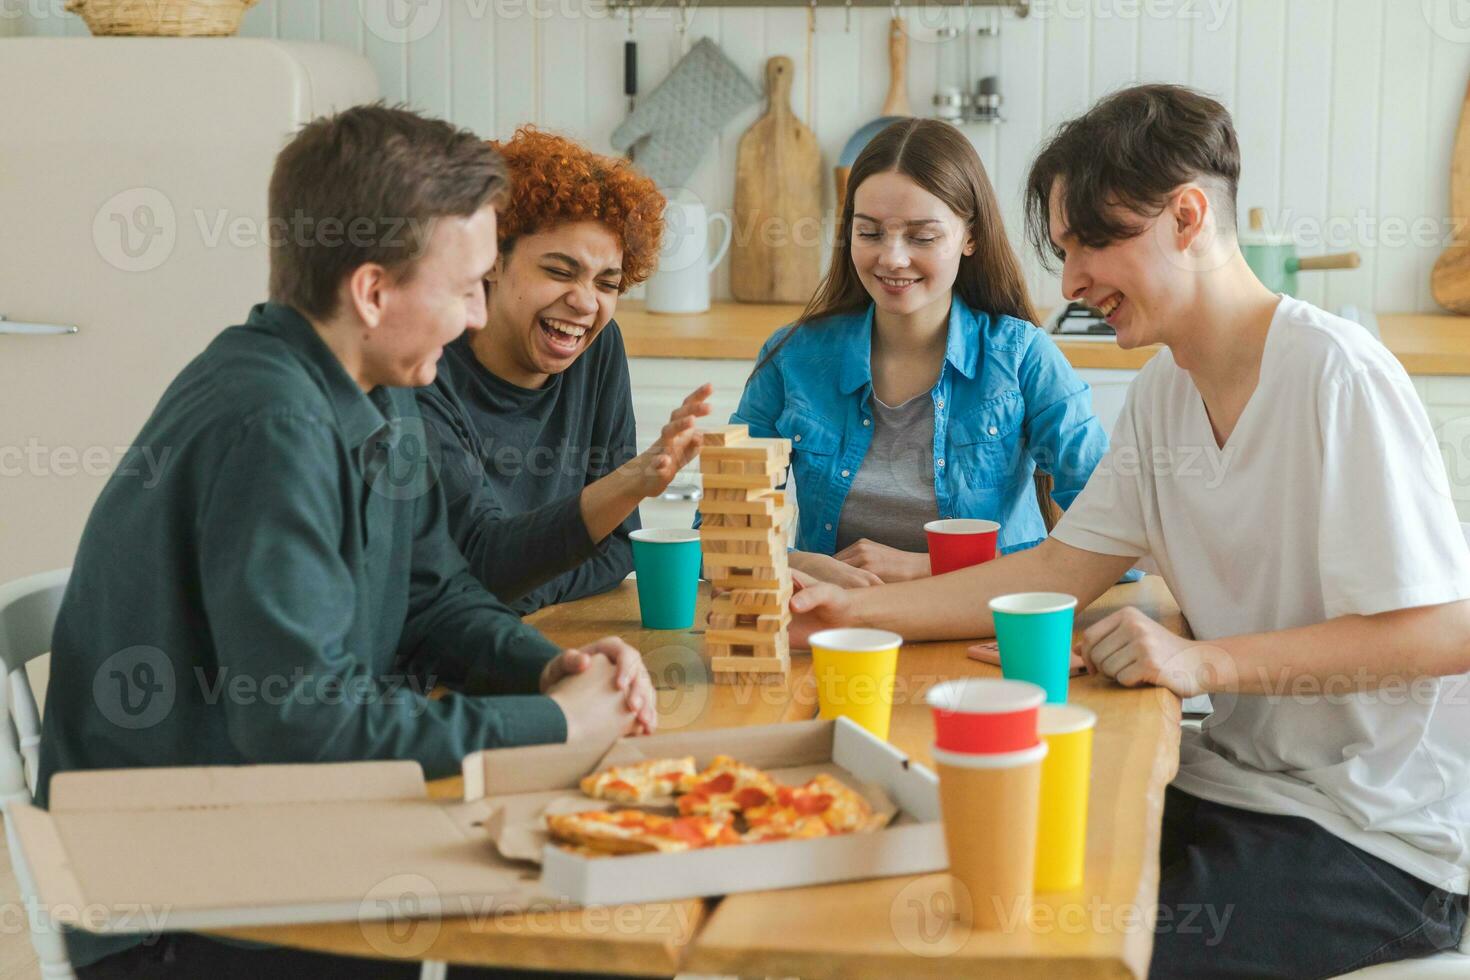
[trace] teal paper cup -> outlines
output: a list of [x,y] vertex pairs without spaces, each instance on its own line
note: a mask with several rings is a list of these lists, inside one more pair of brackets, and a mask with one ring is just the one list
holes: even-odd
[[630,534],[642,626],[647,629],[670,630],[691,629],[694,623],[701,559],[699,532],[694,529],[672,528],[653,528],[634,531]]
[[1071,659],[1074,617],[1077,600],[1074,596],[1058,593],[1019,593],[994,598],[990,602],[1000,654],[1002,673],[1005,678],[1031,682],[1045,689],[1047,703],[1060,704],[1067,702]]

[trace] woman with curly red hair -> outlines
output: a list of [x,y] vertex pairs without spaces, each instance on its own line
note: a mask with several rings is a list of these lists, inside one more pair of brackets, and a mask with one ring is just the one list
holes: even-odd
[[597,155],[567,138],[523,126],[510,140],[492,144],[505,160],[511,177],[510,198],[498,213],[499,258],[486,281],[488,321],[482,330],[470,331],[446,348],[434,384],[418,391],[431,451],[438,455],[448,503],[450,530],[473,571],[485,586],[521,613],[606,590],[624,579],[632,567],[629,533],[640,526],[637,508],[642,499],[659,494],[699,449],[694,419],[709,412],[707,384],[689,395],[648,451],[636,455],[634,419],[625,349],[613,316],[619,295],[651,274],[658,256],[665,200],[652,181],[632,170],[627,161]]

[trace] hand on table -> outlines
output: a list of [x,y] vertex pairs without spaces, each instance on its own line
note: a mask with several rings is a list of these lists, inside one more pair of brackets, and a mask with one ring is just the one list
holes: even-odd
[[833,556],[840,562],[872,573],[885,583],[906,581],[930,576],[929,556],[925,553],[908,552],[863,538]]
[[809,639],[812,634],[824,629],[852,625],[853,615],[849,591],[830,583],[813,581],[809,576],[793,574],[793,583],[796,590],[790,601],[791,621],[788,631],[790,645],[794,648],[809,648]]
[[[541,676],[540,688],[562,706],[567,717],[570,742],[575,710],[587,710],[593,715],[593,725],[612,722],[612,715],[627,716],[628,727],[611,736],[610,740],[624,734],[652,734],[657,728],[657,711],[654,688],[641,655],[636,649],[617,637],[605,637],[579,648],[568,649],[548,663]],[[571,708],[557,695],[569,691],[579,700]],[[598,683],[588,685],[578,683],[590,673]],[[613,712],[603,701],[617,704],[620,710]]]
[[1103,674],[1128,687],[1151,684],[1167,688],[1182,699],[1221,689],[1223,681],[1231,676],[1231,663],[1225,651],[1216,646],[1183,638],[1165,628],[1134,607],[1128,607],[1112,614],[1085,630],[1076,648],[1090,671]]
[[791,567],[823,582],[827,582],[843,588],[853,588],[884,584],[883,580],[876,574],[865,569],[855,567],[833,557],[816,553],[795,551],[790,553],[788,560]]

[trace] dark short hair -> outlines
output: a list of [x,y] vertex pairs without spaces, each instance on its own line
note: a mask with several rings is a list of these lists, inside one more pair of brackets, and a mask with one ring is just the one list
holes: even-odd
[[1100,248],[1141,233],[1143,224],[1128,217],[1151,218],[1162,212],[1171,193],[1187,182],[1205,179],[1219,186],[1207,189],[1225,232],[1234,235],[1240,164],[1239,146],[1229,112],[1219,102],[1191,89],[1177,85],[1151,84],[1127,88],[1107,96],[1078,117],[1064,123],[1045,144],[1031,167],[1025,192],[1026,234],[1045,262],[1062,256],[1050,236],[1050,199],[1059,179],[1061,183],[1061,209],[1068,231],[1084,246]]
[[379,263],[403,281],[411,278],[415,264],[428,243],[435,219],[448,216],[466,217],[505,198],[509,181],[504,163],[492,147],[473,133],[407,110],[378,104],[357,106],[306,124],[277,156],[269,189],[270,299],[291,306],[304,314],[324,319],[335,312],[337,292],[343,278],[365,263]]

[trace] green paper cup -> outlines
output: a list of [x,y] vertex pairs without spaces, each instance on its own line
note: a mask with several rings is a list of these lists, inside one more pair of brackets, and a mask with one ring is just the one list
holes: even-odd
[[647,629],[670,630],[691,629],[694,623],[701,559],[699,532],[694,529],[672,528],[653,528],[633,531],[630,535],[642,626]]
[[1072,646],[1074,616],[1077,600],[1074,596],[1058,593],[1019,593],[994,598],[989,603],[995,626],[1003,676],[1009,679],[1029,681],[1045,689],[1047,703],[1061,704],[1067,701]]

